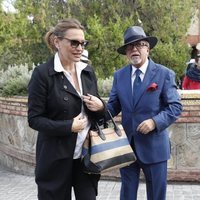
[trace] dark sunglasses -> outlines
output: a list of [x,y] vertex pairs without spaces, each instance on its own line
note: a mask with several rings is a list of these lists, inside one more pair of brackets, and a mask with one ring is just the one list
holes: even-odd
[[149,44],[141,41],[142,42],[135,42],[127,45],[126,50],[133,50],[135,46],[137,49],[141,49],[146,46],[147,47],[149,48]]
[[86,41],[80,42],[77,40],[72,40],[68,38],[64,37],[60,37],[61,39],[65,39],[65,40],[69,41],[72,48],[77,48],[80,44],[83,49],[88,45],[88,41],[84,40]]

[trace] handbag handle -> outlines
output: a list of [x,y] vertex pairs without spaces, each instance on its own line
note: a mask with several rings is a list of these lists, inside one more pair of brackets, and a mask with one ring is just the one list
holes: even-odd
[[114,126],[114,129],[118,136],[122,136],[121,130],[119,128],[113,118],[109,110],[107,110],[108,113]]
[[105,134],[103,132],[98,124],[99,123],[96,123],[97,131],[99,136],[102,140],[106,140]]
[[[115,132],[119,137],[122,136],[122,133],[120,129],[117,125],[112,116],[109,110],[107,110],[108,113],[110,117],[114,127]],[[99,123],[96,123],[97,131],[99,135],[99,136],[102,140],[106,140],[105,134],[103,132],[98,124]]]

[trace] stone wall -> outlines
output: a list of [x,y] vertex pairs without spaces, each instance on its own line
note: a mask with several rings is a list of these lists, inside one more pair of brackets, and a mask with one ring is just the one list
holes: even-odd
[[169,132],[172,146],[172,155],[169,161],[169,179],[175,180],[177,179],[179,180],[196,181],[200,182],[200,158],[199,154],[200,148],[200,91],[180,91],[183,107],[183,111],[181,117],[169,128]]
[[[169,132],[171,140],[172,148],[171,158],[168,163],[168,180],[179,181],[195,181],[200,182],[200,155],[199,157],[200,148],[200,91],[180,91],[182,102],[184,109],[182,115],[174,124],[169,127]],[[28,127],[27,118],[27,97],[20,97],[6,98],[0,97],[0,164],[14,171],[19,173],[33,175],[35,163],[35,145],[37,134],[36,132]],[[119,171],[113,171],[108,173],[103,174],[103,177],[111,179],[115,178],[119,178]],[[120,121],[120,114],[115,120]]]
[[20,97],[6,98],[0,97],[0,164],[12,170],[23,174],[27,174],[31,175],[34,173],[35,159],[35,145],[37,134],[36,132],[28,127],[27,118],[27,98]]

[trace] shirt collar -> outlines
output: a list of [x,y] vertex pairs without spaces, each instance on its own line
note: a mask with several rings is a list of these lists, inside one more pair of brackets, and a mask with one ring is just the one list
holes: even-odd
[[54,59],[54,70],[57,72],[64,72],[65,71],[61,63],[60,59],[58,55],[58,52],[56,52]]
[[[57,72],[62,72],[66,73],[67,72],[63,67],[60,60],[58,53],[57,51],[54,58],[54,70]],[[77,73],[80,74],[83,69],[89,64],[85,63],[84,63],[80,61],[81,62],[77,62],[75,65]]]
[[[146,71],[149,63],[149,59],[148,58],[145,62],[139,69],[141,70],[142,74],[145,74]],[[138,68],[136,68],[136,67],[132,65],[132,77],[135,73],[135,72]]]

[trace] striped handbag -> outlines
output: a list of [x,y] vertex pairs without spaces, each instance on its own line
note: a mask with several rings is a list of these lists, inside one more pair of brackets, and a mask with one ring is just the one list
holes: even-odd
[[135,155],[130,145],[125,132],[122,125],[117,125],[111,115],[109,111],[108,112],[111,118],[111,121],[113,125],[112,127],[104,128],[102,129],[96,122],[96,130],[90,130],[88,135],[84,143],[83,147],[82,156],[82,160],[83,168],[84,172],[94,174],[100,174],[107,171],[114,169],[118,169],[127,166],[136,161]]

